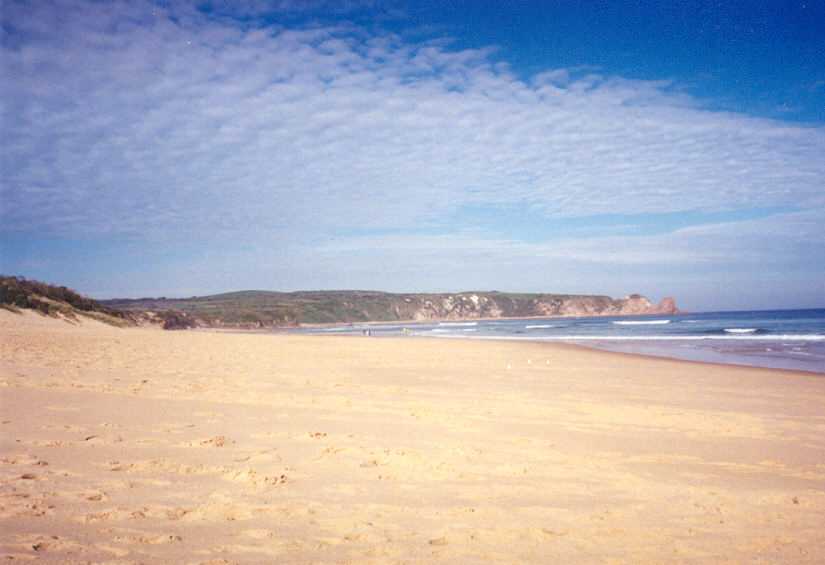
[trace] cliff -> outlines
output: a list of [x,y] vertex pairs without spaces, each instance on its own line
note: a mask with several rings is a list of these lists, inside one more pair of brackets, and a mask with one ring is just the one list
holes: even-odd
[[678,312],[673,298],[666,298],[656,306],[640,294],[618,299],[596,295],[524,294],[492,292],[472,292],[429,294],[411,293],[401,294],[367,291],[323,291],[286,293],[262,291],[245,291],[218,295],[180,299],[157,298],[105,300],[106,307],[135,312],[153,312],[176,311],[184,314],[196,325],[207,327],[255,328],[296,326],[301,324],[446,320],[515,317],[553,317],[651,315],[672,314]]

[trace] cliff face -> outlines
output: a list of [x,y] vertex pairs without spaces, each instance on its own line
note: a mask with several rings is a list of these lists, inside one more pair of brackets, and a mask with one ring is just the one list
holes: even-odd
[[500,295],[496,293],[464,293],[432,296],[422,299],[410,296],[405,297],[404,305],[396,308],[397,319],[409,319],[421,321],[432,320],[452,320],[507,317],[565,317],[643,315],[672,314],[679,312],[672,298],[666,298],[656,306],[643,296],[633,295],[620,299],[613,299],[606,296],[532,295]]

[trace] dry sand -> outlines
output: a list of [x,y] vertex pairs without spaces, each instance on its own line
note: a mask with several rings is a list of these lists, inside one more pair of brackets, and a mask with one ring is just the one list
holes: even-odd
[[825,563],[825,378],[804,374],[658,360],[545,344],[171,332],[110,328],[90,321],[80,325],[0,311],[0,541],[3,559],[79,563]]

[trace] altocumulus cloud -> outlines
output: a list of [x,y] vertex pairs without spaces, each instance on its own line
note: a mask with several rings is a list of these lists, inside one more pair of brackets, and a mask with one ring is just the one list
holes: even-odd
[[[519,78],[489,50],[452,50],[445,41],[406,41],[400,36],[346,24],[314,26],[253,25],[179,6],[172,8],[143,2],[27,4],[6,2],[3,15],[2,56],[2,230],[70,235],[144,234],[161,239],[179,233],[277,232],[343,234],[352,229],[448,229],[449,220],[466,207],[524,206],[548,219],[614,214],[653,214],[692,210],[795,208],[821,219],[825,203],[825,129],[706,110],[672,82],[628,80],[575,69],[551,69],[527,79]],[[727,248],[701,245],[735,236],[722,228],[712,237],[698,228],[642,241],[634,251],[613,256],[617,262],[653,262],[663,248],[702,261],[716,261]],[[455,240],[488,253],[588,259],[612,240],[566,241],[562,251],[485,235],[483,227]],[[439,249],[443,244],[419,235],[405,242],[400,235],[378,241],[355,237],[332,245]],[[797,215],[777,226],[804,224]]]

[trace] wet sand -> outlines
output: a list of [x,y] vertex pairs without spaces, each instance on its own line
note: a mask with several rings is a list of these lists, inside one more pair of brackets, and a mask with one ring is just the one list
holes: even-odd
[[0,557],[11,562],[112,563],[821,563],[825,554],[825,378],[801,373],[699,364],[601,352],[556,344],[242,334],[115,329],[90,321],[77,326],[31,314],[0,313]]

